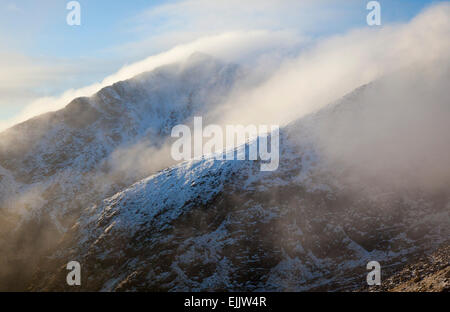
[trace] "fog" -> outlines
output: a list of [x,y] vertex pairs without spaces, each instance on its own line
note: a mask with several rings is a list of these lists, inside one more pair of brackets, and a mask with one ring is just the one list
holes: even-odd
[[[450,109],[449,104],[450,4],[441,4],[428,9],[407,24],[387,25],[380,28],[354,30],[345,34],[315,41],[302,47],[302,40],[289,32],[260,31],[252,32],[235,32],[203,38],[127,66],[96,84],[77,90],[69,90],[59,97],[41,99],[31,104],[20,116],[9,122],[7,126],[44,112],[62,108],[75,97],[93,94],[101,88],[165,64],[183,60],[196,51],[206,53],[228,62],[238,62],[252,71],[241,81],[217,110],[209,111],[206,117],[207,122],[225,126],[229,124],[278,125],[283,126],[319,111],[328,105],[364,85],[370,84],[355,94],[357,101],[348,101],[355,111],[347,110],[334,114],[311,126],[317,150],[325,164],[340,171],[347,171],[344,181],[360,185],[362,180],[368,186],[380,186],[386,189],[420,189],[434,192],[448,187],[450,180]],[[92,172],[90,178],[101,194],[108,193],[109,186],[116,181],[134,182],[138,179],[174,164],[170,157],[170,143],[157,147],[149,142],[139,142],[132,146],[121,147],[109,157],[107,173]],[[47,241],[56,240],[53,226],[46,227],[45,222],[37,227],[43,242],[20,242],[11,248],[12,239],[7,245],[12,255],[23,246],[35,245],[32,250],[48,248]],[[31,202],[42,204],[41,191],[34,191],[14,200],[21,206]],[[9,274],[9,262],[4,262],[2,275]],[[53,216],[44,216],[42,220],[50,220]],[[5,225],[9,230],[15,226]],[[300,46],[296,53],[291,52]],[[19,269],[13,264],[14,271]],[[28,251],[21,254],[28,256]]]
[[25,107],[19,114],[8,120],[0,122],[0,130],[3,130],[28,119],[47,112],[58,110],[62,108],[75,98],[85,96],[91,96],[103,88],[116,82],[132,78],[137,75],[155,68],[176,62],[182,62],[195,52],[200,52],[212,55],[216,57],[229,62],[246,61],[252,61],[267,54],[277,54],[277,51],[283,51],[292,49],[302,43],[302,39],[295,36],[291,33],[286,31],[272,31],[258,30],[256,31],[241,31],[227,32],[220,34],[207,36],[197,39],[192,42],[175,46],[169,50],[155,55],[152,55],[140,61],[130,64],[124,66],[115,73],[105,78],[100,82],[77,89],[69,89],[59,96],[49,97],[45,97],[35,100]]
[[[255,88],[236,93],[216,113],[218,122],[224,124],[230,123],[275,124],[283,125],[319,109],[361,86],[390,73],[411,66],[419,66],[447,58],[450,53],[450,43],[448,39],[450,34],[450,5],[446,3],[430,8],[406,24],[390,25],[375,29],[368,28],[355,30],[346,34],[318,41],[301,51],[297,57],[288,57],[282,63],[279,69],[265,82]],[[265,63],[258,64],[263,68]]]
[[363,185],[367,188],[375,186],[391,192],[407,190],[433,192],[448,191],[450,184],[450,94],[449,86],[450,76],[450,63],[447,57],[424,67],[418,66],[408,68],[381,78],[357,91],[350,97],[343,100],[342,104],[327,116],[312,125],[315,140],[325,163],[338,172],[345,172],[345,182],[355,185]]

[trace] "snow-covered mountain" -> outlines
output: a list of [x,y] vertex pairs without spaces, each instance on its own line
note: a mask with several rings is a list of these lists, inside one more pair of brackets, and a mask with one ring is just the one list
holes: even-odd
[[[378,94],[378,87],[390,79],[363,86],[341,100],[280,130],[280,167],[275,172],[261,172],[259,161],[221,161],[208,157],[182,163],[159,172],[86,209],[76,225],[70,230],[53,255],[40,263],[40,271],[33,280],[32,290],[71,290],[65,283],[65,263],[76,259],[84,269],[81,289],[99,291],[217,291],[356,290],[365,285],[368,261],[379,261],[386,272],[394,272],[417,254],[429,251],[448,239],[450,226],[450,190],[447,180],[434,189],[422,188],[420,183],[403,184],[401,188],[395,182],[404,171],[395,172],[384,181],[372,181],[370,173],[360,173],[358,161],[340,162],[342,154],[330,159],[331,151],[342,152],[340,148],[325,149],[323,142],[339,142],[340,136],[347,133],[372,132],[359,127],[367,124],[367,113],[372,111],[366,99]],[[387,127],[391,123],[382,123],[393,113],[385,108],[397,101],[408,98],[397,84],[398,92],[376,110],[381,125]],[[390,168],[384,156],[397,155],[398,149],[381,150],[377,144],[371,151],[375,166],[377,157],[384,161],[384,167]],[[400,127],[387,135],[393,137],[404,130]],[[445,144],[445,136],[436,139],[436,144]],[[367,135],[369,146],[377,141]],[[428,165],[426,158],[421,164]],[[373,163],[364,163],[369,168]]]
[[[195,54],[185,62],[165,66],[106,88],[91,97],[75,99],[64,109],[37,117],[0,133],[0,290],[75,290],[66,285],[66,263],[76,260],[82,265],[82,290],[172,291],[189,290],[277,290],[356,290],[365,285],[368,261],[379,261],[386,272],[394,272],[417,254],[427,253],[449,238],[450,184],[448,171],[449,89],[441,87],[448,81],[449,67],[439,63],[443,75],[430,77],[423,69],[396,74],[364,86],[325,108],[295,121],[280,130],[280,164],[277,171],[260,172],[260,161],[218,161],[209,156],[177,164],[171,161],[165,146],[173,125],[191,122],[193,116],[206,114],[222,103],[245,74],[239,66],[220,62],[205,55]],[[250,143],[237,148],[239,153],[248,147]]]
[[[0,249],[11,252],[2,252],[0,258],[0,289],[19,289],[23,287],[18,276],[27,275],[27,271],[40,254],[59,240],[64,231],[77,220],[82,209],[113,194],[128,185],[168,165],[169,156],[162,160],[151,152],[165,145],[173,125],[186,122],[196,114],[201,114],[217,106],[227,95],[243,72],[237,65],[224,63],[197,52],[186,61],[161,67],[126,81],[118,82],[101,90],[93,96],[75,99],[62,110],[41,115],[0,133]],[[135,148],[145,153],[144,158],[136,160],[129,158],[138,153],[125,153]],[[131,163],[125,167],[123,159]]]

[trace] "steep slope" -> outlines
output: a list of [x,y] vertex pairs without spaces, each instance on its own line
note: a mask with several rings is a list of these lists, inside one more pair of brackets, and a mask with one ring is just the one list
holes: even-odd
[[[335,146],[323,145],[329,140],[341,143],[340,134],[368,132],[367,112],[373,112],[367,100],[392,82],[388,80],[362,87],[343,99],[282,129],[280,140],[280,167],[275,172],[261,172],[259,161],[221,161],[206,157],[201,160],[186,162],[153,175],[89,208],[59,247],[51,259],[44,259],[32,285],[33,290],[74,290],[65,284],[65,263],[74,260],[81,262],[83,275],[81,290],[125,291],[171,291],[202,290],[217,291],[356,290],[365,285],[367,272],[366,264],[375,259],[394,272],[415,255],[428,252],[450,237],[450,197],[448,180],[439,179],[440,187],[426,188],[418,178],[429,177],[414,173],[418,183],[396,184],[412,169],[383,172],[376,161],[365,163],[366,167],[373,165],[382,181],[373,180],[372,171],[360,171],[360,159],[336,158]],[[390,156],[399,150],[380,149],[387,145],[375,145],[379,138],[365,135],[362,143],[389,168],[391,164],[384,154]],[[397,85],[398,91],[393,98],[386,97],[377,111],[380,120],[387,120],[393,111],[386,109],[408,95]],[[439,88],[431,93],[444,92],[428,108],[439,108],[443,119],[450,120],[448,105],[444,106],[449,90]],[[448,146],[447,136],[435,138],[437,147]],[[431,95],[418,87],[420,94],[427,98]],[[409,126],[415,120],[405,114]],[[353,149],[345,153],[356,154],[361,150]],[[423,102],[423,97],[416,96],[417,102]],[[435,117],[436,127],[442,126]],[[437,85],[430,82],[425,88]],[[398,132],[388,132],[388,137]],[[409,108],[415,107],[408,101]]]
[[423,255],[420,259],[413,262],[404,267],[401,271],[390,277],[384,282],[381,290],[385,291],[404,292],[417,292],[421,291],[432,292],[450,292],[450,244],[447,242],[430,255]]
[[[68,171],[84,173],[97,169],[101,160],[105,159],[118,147],[123,144],[129,146],[143,138],[151,145],[158,145],[169,135],[172,126],[184,122],[195,113],[200,114],[219,102],[221,96],[225,96],[232,86],[238,74],[238,66],[223,64],[206,56],[195,54],[185,64],[176,64],[159,68],[151,72],[142,74],[130,80],[119,82],[110,87],[105,88],[90,98],[77,98],[62,110],[37,117],[1,133],[0,142],[0,163],[3,177],[7,178],[9,183],[2,183],[2,189],[20,184],[31,185],[36,182],[41,185],[51,178]],[[7,195],[6,191],[1,195]]]
[[[21,275],[31,267],[34,259],[61,237],[62,233],[76,221],[82,208],[113,194],[122,188],[166,166],[154,152],[164,145],[174,125],[186,122],[188,118],[211,109],[227,96],[242,72],[237,65],[226,64],[202,54],[194,54],[185,62],[164,66],[126,81],[122,81],[103,89],[91,97],[75,99],[62,110],[39,116],[0,133],[0,228],[0,249],[12,252],[2,252],[0,259],[0,289],[23,289],[17,274]],[[123,165],[122,159],[133,158],[133,149],[147,152],[138,167],[133,159],[134,171]],[[121,155],[123,151],[131,153]]]

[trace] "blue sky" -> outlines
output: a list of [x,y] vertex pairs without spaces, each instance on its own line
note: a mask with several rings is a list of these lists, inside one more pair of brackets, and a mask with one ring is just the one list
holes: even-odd
[[[69,27],[66,23],[66,0],[49,0],[45,1],[31,0],[2,0],[3,6],[0,10],[0,26],[3,36],[12,43],[12,47],[20,50],[30,55],[67,58],[74,57],[94,57],[100,55],[107,55],[109,48],[114,48],[126,42],[138,41],[148,34],[145,30],[152,31],[159,31],[158,27],[163,27],[169,18],[160,17],[156,20],[149,21],[152,25],[139,31],[135,29],[139,26],[139,16],[144,11],[176,1],[148,0],[115,1],[107,0],[78,0],[82,8],[82,25],[78,27]],[[315,29],[306,29],[321,35],[338,32],[353,27],[361,27],[365,25],[366,10],[365,5],[368,1],[337,0],[331,2],[331,6],[337,11],[347,12],[344,19],[333,18],[328,27],[318,14],[314,17],[324,25]],[[429,4],[438,1],[426,0],[381,0],[383,22],[386,23],[409,20]]]
[[[335,0],[273,1],[269,0],[253,1],[221,1],[191,0],[179,1],[143,0],[118,1],[108,0],[79,0],[81,7],[81,26],[67,26],[66,21],[68,0],[0,0],[0,65],[5,69],[0,81],[0,121],[11,117],[36,98],[58,94],[69,88],[76,88],[93,83],[129,64],[182,43],[189,42],[204,35],[217,34],[225,31],[261,29],[280,30],[286,29],[313,38],[342,33],[353,28],[366,27],[366,0]],[[436,1],[426,0],[380,0],[383,24],[409,21],[425,7]]]

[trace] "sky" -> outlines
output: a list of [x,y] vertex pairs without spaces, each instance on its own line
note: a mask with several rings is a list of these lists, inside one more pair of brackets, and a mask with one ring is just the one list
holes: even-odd
[[[178,1],[144,0],[117,1],[105,0],[79,0],[81,7],[81,26],[69,26],[66,22],[68,0],[0,0],[0,99],[0,128],[4,128],[40,112],[36,107],[51,97],[59,97],[60,102],[81,95],[90,95],[96,88],[106,85],[119,77],[114,74],[153,55],[158,55],[180,45],[190,45],[191,49],[202,49],[214,51],[211,43],[201,42],[202,38],[221,35],[232,32],[267,32],[251,38],[265,46],[269,40],[275,46],[280,46],[284,42],[310,42],[317,39],[342,34],[353,29],[368,27],[366,21],[368,1],[358,0],[245,0],[182,0]],[[409,21],[427,6],[440,1],[420,0],[381,0],[382,23],[380,27]],[[174,52],[164,58],[164,62],[170,62],[182,54]],[[244,38],[225,39],[225,42],[245,42]],[[133,70],[123,77],[127,77],[140,71],[137,65]],[[82,89],[100,82],[95,88]],[[81,88],[81,92],[67,92]]]

